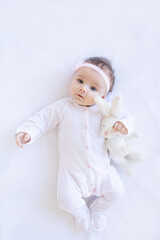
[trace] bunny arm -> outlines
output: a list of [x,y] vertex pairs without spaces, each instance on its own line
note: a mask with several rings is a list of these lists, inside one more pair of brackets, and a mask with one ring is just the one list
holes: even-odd
[[111,153],[116,157],[117,155],[117,158],[123,157],[130,153],[131,149],[131,146],[128,144],[126,144],[124,139],[123,136],[120,136],[118,135],[113,138],[109,139],[107,139],[105,141],[106,145],[110,153]]

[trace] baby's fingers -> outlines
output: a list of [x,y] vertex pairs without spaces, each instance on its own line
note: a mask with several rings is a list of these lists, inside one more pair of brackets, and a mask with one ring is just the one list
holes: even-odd
[[30,137],[26,132],[22,139],[22,143],[24,144],[30,141],[31,138]]
[[124,135],[126,135],[128,132],[127,128],[123,126],[123,127],[120,128],[119,132]]
[[20,133],[16,134],[16,142],[19,147],[23,148],[22,142],[23,134],[23,133]]
[[120,122],[116,122],[113,126],[113,130],[116,132],[119,131],[122,126]]
[[128,130],[127,129],[122,122],[118,121],[113,125],[113,129],[115,132],[119,132],[124,135],[128,134]]

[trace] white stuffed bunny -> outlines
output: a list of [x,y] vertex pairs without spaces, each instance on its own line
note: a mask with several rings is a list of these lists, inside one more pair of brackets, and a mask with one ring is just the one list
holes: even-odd
[[134,169],[132,165],[132,162],[142,161],[143,159],[142,155],[134,150],[132,145],[128,144],[128,140],[138,136],[136,134],[128,135],[124,135],[118,132],[114,132],[112,128],[113,128],[114,123],[118,121],[122,112],[122,101],[120,96],[116,96],[112,101],[111,106],[104,100],[96,95],[95,101],[100,111],[103,115],[103,117],[101,127],[101,133],[104,138],[105,136],[105,141],[108,152],[109,150],[109,155],[111,159],[112,160],[122,168],[127,175],[133,175],[134,173]]

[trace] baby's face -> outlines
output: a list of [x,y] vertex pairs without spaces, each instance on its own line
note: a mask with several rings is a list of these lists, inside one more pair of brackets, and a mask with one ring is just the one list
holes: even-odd
[[98,95],[103,98],[107,95],[106,92],[107,92],[106,85],[105,81],[101,75],[93,69],[90,68],[85,66],[76,71],[76,72],[73,77],[70,87],[70,92],[71,96],[76,103],[83,106],[90,106],[95,104],[94,98]]

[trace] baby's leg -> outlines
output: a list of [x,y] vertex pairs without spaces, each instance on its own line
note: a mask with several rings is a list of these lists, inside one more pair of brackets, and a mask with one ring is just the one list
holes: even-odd
[[90,210],[91,208],[92,223],[94,228],[99,231],[103,230],[106,224],[106,217],[108,209],[112,207],[117,204],[124,195],[124,187],[122,182],[116,171],[112,166],[111,169],[110,175],[103,187],[104,187],[103,191],[104,193],[96,199],[94,203],[91,205]]
[[71,214],[75,217],[75,222],[78,227],[83,231],[87,231],[87,233],[90,229],[90,211],[86,204],[85,200],[82,197],[82,195],[80,191],[76,185],[67,182],[63,184],[63,188],[62,186],[60,187],[59,198],[59,207]]

